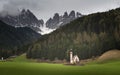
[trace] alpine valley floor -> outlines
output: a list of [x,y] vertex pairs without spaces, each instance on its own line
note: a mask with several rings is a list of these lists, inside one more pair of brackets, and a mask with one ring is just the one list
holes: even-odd
[[93,62],[87,63],[87,64],[83,66],[79,66],[75,65],[76,66],[70,65],[59,64],[45,63],[38,63],[33,60],[27,59],[26,58],[26,54],[23,54],[13,59],[8,59],[13,61],[9,62],[11,61],[0,61],[0,75],[9,75],[7,74],[12,75],[120,75],[120,60],[114,60],[106,62],[99,63],[97,62]]
[[7,74],[12,75],[120,75],[120,61],[112,61],[112,62],[101,64],[94,64],[94,63],[83,66],[71,66],[60,64],[54,64],[44,63],[40,63],[24,62],[0,62],[0,75],[9,75]]

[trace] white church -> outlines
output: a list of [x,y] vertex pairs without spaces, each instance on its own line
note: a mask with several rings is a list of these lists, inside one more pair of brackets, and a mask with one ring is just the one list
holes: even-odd
[[76,55],[73,56],[73,52],[71,50],[70,53],[70,64],[76,64],[80,62],[78,61],[80,61],[78,56]]

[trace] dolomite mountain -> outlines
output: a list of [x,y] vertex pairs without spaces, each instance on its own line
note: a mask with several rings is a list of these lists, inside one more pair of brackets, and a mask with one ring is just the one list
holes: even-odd
[[0,20],[1,20],[8,24],[9,25],[16,27],[28,27],[32,29],[37,32],[40,31],[41,31],[39,27],[43,25],[44,23],[45,22],[41,19],[42,20],[38,20],[36,16],[28,9],[26,10],[24,9],[21,11],[20,12],[18,15],[12,16],[14,15],[8,15],[10,14],[3,16],[0,15]]
[[57,13],[54,14],[54,17],[49,19],[46,23],[46,27],[53,29],[56,29],[68,23],[69,23],[77,18],[81,17],[83,15],[81,13],[73,11],[71,11],[69,15],[67,12],[63,13],[65,14],[61,16]]
[[22,10],[18,12],[20,12],[19,14],[14,16],[12,15],[6,14],[8,15],[2,16],[0,13],[0,20],[1,20],[7,24],[15,27],[26,27],[30,28],[39,33],[44,35],[45,34],[51,33],[51,32],[64,25],[68,23],[69,23],[77,18],[81,17],[82,15],[82,14],[78,12],[72,11],[68,14],[68,12],[64,12],[64,14],[60,16],[58,13],[55,13],[53,17],[53,18],[48,19],[45,24],[44,22],[45,21],[41,19],[40,21],[28,8],[27,10],[25,9]]

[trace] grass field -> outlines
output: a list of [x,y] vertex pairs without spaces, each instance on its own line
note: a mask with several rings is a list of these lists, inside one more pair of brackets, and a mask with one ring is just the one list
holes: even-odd
[[104,64],[94,64],[83,66],[70,66],[59,64],[55,64],[39,63],[27,63],[23,62],[25,63],[11,62],[0,62],[0,75],[74,75],[72,74],[77,75],[120,75],[120,62],[115,62]]
[[13,62],[34,62],[36,60],[28,59],[26,58],[26,54],[21,54],[23,55],[17,56],[17,57],[12,59]]
[[[114,61],[106,63],[100,64],[93,63],[83,66],[70,66],[61,64],[57,64],[43,63],[28,62],[28,60],[25,60],[24,55],[21,56],[17,58],[14,58],[16,59],[12,62],[0,62],[0,75],[120,75],[120,61]],[[22,62],[16,62],[18,61],[24,61]]]

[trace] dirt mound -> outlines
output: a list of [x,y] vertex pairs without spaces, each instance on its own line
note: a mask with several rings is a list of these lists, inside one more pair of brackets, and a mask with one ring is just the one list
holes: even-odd
[[112,50],[108,51],[101,55],[98,59],[98,61],[102,62],[102,61],[115,60],[120,60],[120,50]]

